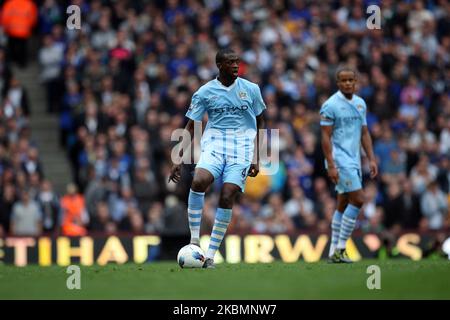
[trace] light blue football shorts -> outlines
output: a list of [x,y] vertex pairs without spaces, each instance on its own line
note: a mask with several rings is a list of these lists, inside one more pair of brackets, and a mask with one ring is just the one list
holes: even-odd
[[238,185],[244,193],[246,179],[251,165],[252,153],[250,153],[248,157],[243,158],[229,153],[229,154],[217,151],[217,147],[212,144],[202,148],[201,154],[198,162],[195,168],[202,168],[210,172],[216,181],[221,175],[223,183],[232,183]]
[[343,167],[337,169],[339,174],[339,180],[337,185],[335,189],[339,194],[352,192],[357,190],[362,189],[362,179],[361,170],[357,168],[341,168]]

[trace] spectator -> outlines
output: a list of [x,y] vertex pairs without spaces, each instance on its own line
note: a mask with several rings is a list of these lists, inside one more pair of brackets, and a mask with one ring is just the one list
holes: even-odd
[[374,213],[364,222],[362,226],[362,230],[366,233],[372,233],[383,234],[383,232],[385,228],[385,226],[383,222],[385,215],[383,207],[379,206],[378,205],[375,209]]
[[108,182],[104,177],[96,178],[95,175],[95,171],[91,169],[89,182],[84,193],[85,205],[89,215],[93,216],[96,211],[96,207],[99,202],[107,201],[109,195],[109,191]]
[[1,9],[1,18],[0,20],[5,32],[8,36],[8,46],[9,54],[14,62],[15,61],[23,68],[27,66],[28,56],[28,40],[37,21],[38,15],[37,8],[33,1],[27,0],[7,0]]
[[[175,235],[185,235],[189,233],[189,229],[187,224],[182,220],[185,220],[187,207],[185,203],[181,202],[175,195],[171,195],[166,197],[163,211],[163,215],[157,215],[164,220],[163,221],[164,234]],[[205,206],[204,211],[206,214],[204,222],[208,225],[208,228],[212,228],[214,222],[215,212],[215,207],[210,206]],[[155,219],[151,219],[150,222],[154,224],[156,227],[161,226],[161,222]],[[161,204],[157,202],[154,204],[157,208]]]
[[104,232],[107,234],[112,234],[116,233],[117,229],[116,223],[112,220],[110,215],[109,208],[106,202],[100,202],[100,201],[96,203],[96,209],[92,213],[93,215],[90,221],[89,229],[94,232]]
[[389,160],[384,162],[384,166],[381,170],[381,178],[383,182],[388,185],[396,181],[403,181],[406,177],[406,154],[396,149],[391,150]]
[[37,200],[40,206],[41,211],[43,215],[42,219],[43,221],[43,232],[57,232],[60,224],[60,205],[59,200],[56,194],[54,193],[51,182],[47,180],[42,181],[40,190],[37,196]]
[[438,171],[437,167],[429,163],[429,158],[424,154],[422,154],[419,159],[418,163],[416,165],[412,170],[410,176],[411,181],[413,185],[413,189],[416,194],[420,194],[425,192],[428,184],[436,179]]
[[253,200],[247,197],[243,197],[241,204],[238,208],[238,213],[239,214],[235,215],[233,210],[233,215],[232,219],[235,218],[234,224],[235,228],[241,228],[248,232],[261,232],[265,228],[263,220],[261,214],[262,206],[261,202],[257,200]]
[[120,221],[118,226],[120,231],[123,231],[137,233],[142,233],[144,229],[143,217],[141,212],[137,208],[130,206],[129,205],[126,209],[126,216]]
[[3,188],[2,193],[2,197],[0,200],[0,236],[6,236],[10,231],[10,224],[11,216],[14,204],[16,201],[16,192],[13,184],[6,184]]
[[135,196],[138,203],[139,207],[142,212],[147,212],[153,202],[155,202],[158,198],[159,192],[158,185],[152,172],[143,168],[135,169],[135,180],[132,188],[135,192]]
[[85,235],[87,231],[86,226],[89,221],[89,217],[85,208],[85,204],[83,195],[79,194],[76,186],[72,183],[67,185],[67,193],[61,198],[62,220],[62,234],[68,236],[81,236]]
[[22,166],[23,171],[28,175],[31,175],[35,173],[40,177],[44,176],[43,175],[43,172],[42,165],[39,159],[39,155],[38,150],[36,147],[29,147],[23,161]]
[[104,51],[108,50],[110,48],[110,44],[114,42],[116,35],[115,31],[111,28],[110,21],[107,14],[102,14],[98,22],[98,30],[92,34],[92,38],[91,43],[92,43],[92,47],[99,50]]
[[109,204],[112,220],[118,223],[124,219],[128,213],[128,208],[133,208],[138,209],[138,204],[136,198],[134,197],[132,189],[128,186],[123,186],[120,191],[120,196],[115,193],[111,193],[109,200]]
[[10,80],[12,76],[12,72],[6,57],[5,49],[1,47],[0,48],[0,93],[2,97],[5,96],[5,95],[8,90],[10,82]]
[[270,195],[268,202],[269,203],[262,208],[261,214],[264,218],[265,232],[274,233],[292,232],[294,229],[294,225],[293,223],[285,211],[283,204],[282,198],[280,194],[275,193],[275,194]]
[[439,170],[437,178],[437,181],[441,190],[446,194],[450,194],[450,155],[445,155],[441,157],[439,164]]
[[[30,109],[27,90],[21,85],[19,80],[14,76],[12,74],[8,84],[5,84],[5,94],[4,98],[6,103],[5,108],[6,114],[9,118],[13,114],[20,112],[25,116],[30,116]],[[20,109],[21,111],[16,110]]]
[[406,97],[404,102],[400,105],[399,112],[399,120],[405,124],[412,123],[418,119],[419,115],[420,107],[418,103],[412,94],[408,93]]
[[58,4],[57,4],[55,0],[45,0],[39,10],[39,21],[40,33],[47,34],[51,32],[53,26],[57,23],[61,23],[63,20],[63,16],[62,11]]
[[288,175],[294,177],[298,180],[300,185],[303,189],[306,195],[311,195],[313,186],[312,183],[312,179],[313,167],[311,162],[305,155],[304,151],[302,147],[298,146],[295,151],[295,155],[288,160],[286,164],[287,165]]
[[64,48],[55,42],[51,35],[46,35],[43,39],[43,46],[39,52],[39,61],[42,67],[41,80],[46,85],[47,103],[47,112],[51,113],[59,111],[60,87],[59,78],[61,74],[61,64],[63,60],[63,54]]
[[375,183],[371,182],[365,186],[365,201],[362,210],[363,217],[362,218],[368,221],[374,217],[377,213],[378,191],[377,185]]
[[431,131],[427,130],[426,124],[424,119],[419,119],[416,124],[416,130],[412,134],[409,141],[409,150],[415,152],[423,151],[429,154],[436,152],[438,147],[436,143],[436,137]]
[[90,100],[86,102],[85,111],[80,114],[76,119],[74,119],[76,129],[80,127],[80,126],[84,126],[89,134],[94,135],[98,133],[102,133],[106,132],[106,129],[108,125],[108,120],[102,113],[98,113],[98,107],[95,100]]
[[146,217],[145,230],[146,233],[159,233],[164,232],[165,228],[164,221],[164,217],[163,206],[159,203],[154,203],[150,208],[149,206]]
[[14,204],[12,211],[11,217],[11,221],[10,230],[11,234],[15,236],[37,236],[41,235],[42,231],[42,213],[37,202],[31,199],[30,195],[28,190],[22,190],[21,195],[20,201]]
[[423,195],[421,199],[421,209],[424,217],[421,222],[421,227],[433,230],[441,229],[444,225],[448,212],[448,202],[447,198],[443,192],[439,189],[436,181],[432,181],[428,186],[427,191]]
[[292,197],[286,203],[284,207],[286,213],[293,221],[297,229],[310,228],[314,226],[317,220],[315,213],[313,212],[314,206],[313,201],[304,196],[303,190],[299,187],[295,187],[292,191]]
[[441,132],[439,142],[440,140],[439,150],[441,154],[445,155],[450,156],[450,117],[448,117],[445,122],[445,126]]
[[412,183],[408,180],[406,178],[402,184],[402,189],[401,206],[398,211],[404,215],[401,219],[402,229],[415,229],[418,227],[421,215],[420,197],[413,193],[413,188]]
[[397,144],[393,135],[392,129],[386,126],[383,126],[382,131],[383,129],[380,139],[377,139],[374,144],[374,152],[378,160],[381,171],[383,172],[389,159],[390,159],[390,155],[392,151],[398,149]]

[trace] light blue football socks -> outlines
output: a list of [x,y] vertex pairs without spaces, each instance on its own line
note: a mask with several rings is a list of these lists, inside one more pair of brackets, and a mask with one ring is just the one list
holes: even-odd
[[331,228],[331,242],[330,247],[329,254],[330,258],[333,255],[338,243],[341,225],[342,216],[343,214],[337,210],[336,210],[333,215],[332,219]]
[[204,199],[205,193],[203,192],[196,192],[191,189],[190,190],[188,201],[188,215],[189,225],[191,236],[191,243],[199,245],[200,241],[200,229],[202,213],[204,203]]
[[356,222],[360,210],[361,209],[351,204],[348,204],[343,214],[340,227],[339,236],[337,247],[337,249],[345,249],[347,240],[349,239],[354,229]]
[[214,259],[215,253],[219,248],[226,232],[229,224],[231,220],[232,213],[232,209],[218,208],[216,212],[215,220],[212,232],[208,249],[206,255],[207,258]]

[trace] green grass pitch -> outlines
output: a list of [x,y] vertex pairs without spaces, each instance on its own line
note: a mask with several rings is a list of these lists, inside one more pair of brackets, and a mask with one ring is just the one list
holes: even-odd
[[[400,260],[364,260],[351,265],[331,265],[323,261],[311,264],[300,262],[288,264],[280,262],[265,264],[219,264],[216,269],[181,269],[176,263],[163,262],[140,265],[133,264],[81,267],[81,290],[67,290],[66,281],[69,276],[65,267],[53,266],[49,267],[29,266],[23,268],[0,265],[0,299],[191,299],[267,299],[271,300],[282,299],[450,299],[450,261],[442,260],[424,260],[420,261]],[[366,272],[368,265],[378,265],[381,270],[381,290],[369,290],[366,284],[369,276]]]

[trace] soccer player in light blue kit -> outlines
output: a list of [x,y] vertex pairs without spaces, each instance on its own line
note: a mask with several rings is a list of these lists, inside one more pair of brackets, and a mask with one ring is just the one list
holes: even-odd
[[[223,184],[220,195],[218,208],[203,268],[214,268],[214,255],[219,248],[231,220],[233,203],[237,194],[244,191],[244,187],[247,176],[254,177],[259,173],[259,160],[258,153],[259,137],[257,133],[263,127],[263,112],[266,108],[258,85],[242,78],[238,77],[239,57],[230,49],[219,50],[216,56],[216,64],[219,70],[219,76],[202,86],[194,94],[191,100],[191,104],[186,114],[189,119],[185,129],[193,136],[194,121],[202,121],[204,114],[208,113],[208,121],[201,142],[201,156],[196,166],[188,200],[188,217],[192,244],[199,245],[200,228],[205,192],[215,179],[222,177]],[[173,165],[169,179],[177,183],[181,176],[181,164]]]
[[349,67],[338,68],[336,76],[338,91],[325,101],[320,111],[321,121],[322,147],[325,158],[325,163],[329,177],[336,186],[337,195],[337,209],[333,214],[331,229],[331,243],[329,255],[329,263],[351,263],[346,250],[346,243],[354,229],[359,212],[364,202],[364,195],[362,187],[361,162],[360,150],[362,145],[368,157],[370,165],[370,175],[372,179],[376,177],[378,172],[377,165],[373,151],[372,143],[366,120],[366,113],[367,107],[365,101],[360,97],[354,94],[357,80],[355,71]]

